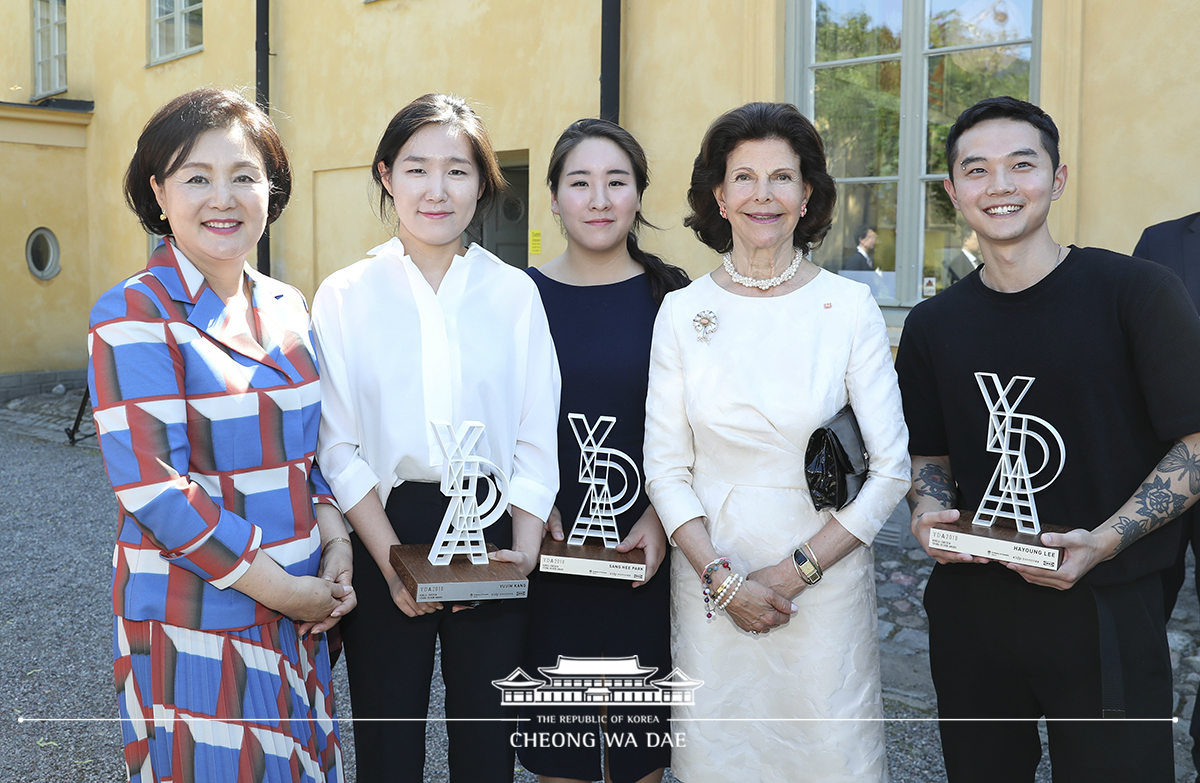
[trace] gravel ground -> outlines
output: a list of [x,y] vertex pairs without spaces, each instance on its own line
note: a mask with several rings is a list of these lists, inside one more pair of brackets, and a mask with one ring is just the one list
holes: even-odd
[[[112,679],[110,577],[116,506],[98,452],[88,445],[68,447],[61,432],[73,417],[80,397],[70,391],[66,396],[30,398],[0,407],[0,519],[8,536],[0,552],[0,603],[5,619],[0,628],[0,703],[11,721],[0,734],[0,783],[123,781],[125,776]],[[921,598],[931,562],[907,537],[899,546],[876,546],[876,574],[885,697],[888,769],[893,783],[935,783],[945,780],[928,670],[927,641]],[[1179,782],[1195,780],[1186,730],[1200,677],[1200,613],[1190,572],[1168,632],[1176,671],[1176,714],[1184,719],[1176,728],[1176,764]],[[445,723],[430,721],[425,780],[447,781]],[[335,691],[342,720],[352,715],[343,661],[335,668]],[[348,783],[353,783],[353,741],[349,723],[342,723]],[[440,717],[444,695],[440,681],[433,685],[431,718]],[[1046,755],[1036,781],[1050,781]],[[531,783],[536,777],[518,768],[516,781]],[[34,438],[20,432],[38,433],[52,440]]]

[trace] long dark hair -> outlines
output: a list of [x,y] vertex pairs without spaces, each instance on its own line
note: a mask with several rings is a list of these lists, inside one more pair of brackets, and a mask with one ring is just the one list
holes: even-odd
[[[627,130],[611,122],[602,119],[588,118],[573,122],[559,137],[551,153],[546,182],[556,197],[567,155],[583,141],[590,138],[604,139],[612,142],[626,154],[631,162],[639,199],[649,184],[648,162],[643,148]],[[646,220],[639,209],[626,240],[628,254],[644,268],[654,298],[660,304],[668,292],[684,287],[691,281],[681,268],[668,264],[661,258],[642,249],[638,243],[638,233],[642,226],[657,228]]]
[[427,124],[442,124],[464,134],[471,145],[480,174],[482,189],[470,226],[478,226],[498,204],[509,197],[509,187],[503,175],[489,135],[480,118],[463,98],[451,95],[428,93],[414,100],[403,108],[391,119],[380,140],[371,167],[371,175],[379,191],[379,212],[381,219],[387,219],[389,208],[394,208],[393,198],[384,186],[379,168],[381,162],[390,170],[404,144],[418,131]]
[[684,220],[684,225],[692,229],[700,240],[718,253],[730,252],[733,244],[731,224],[720,215],[713,189],[725,179],[728,155],[743,141],[777,138],[787,141],[800,159],[802,180],[812,186],[805,217],[799,220],[793,234],[793,246],[807,252],[819,246],[831,226],[836,197],[835,181],[828,172],[822,139],[810,121],[792,104],[754,102],[729,111],[717,118],[707,130],[694,164],[687,200],[692,211]]

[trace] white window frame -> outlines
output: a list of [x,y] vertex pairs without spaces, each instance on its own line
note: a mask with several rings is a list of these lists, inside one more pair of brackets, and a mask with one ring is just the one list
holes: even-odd
[[[920,288],[925,238],[925,187],[928,182],[942,182],[946,172],[927,173],[928,71],[930,58],[959,51],[989,48],[996,44],[990,43],[929,49],[927,32],[928,0],[903,0],[901,50],[899,54],[815,63],[815,0],[786,0],[785,88],[788,99],[797,105],[806,116],[812,117],[814,110],[815,71],[840,65],[866,63],[899,59],[901,69],[899,146],[900,156],[897,176],[840,178],[838,184],[896,182],[896,299],[878,299],[889,326],[901,326],[910,308],[922,300]],[[1029,101],[1035,104],[1039,101],[1042,0],[1031,0],[1031,37],[1005,42],[1005,45],[1030,45],[1030,72]],[[918,31],[915,37],[906,31]]]
[[[49,2],[48,6],[50,13],[50,19],[42,19],[42,3],[37,0],[32,0],[32,10],[31,17],[33,25],[32,53],[33,57],[33,89],[31,99],[36,100],[67,91],[66,43],[60,51],[59,46],[60,37],[65,39],[66,23],[66,3]],[[48,62],[50,66],[50,84],[42,84],[40,65]],[[42,30],[49,30],[50,51],[44,51],[40,42]]]
[[[185,23],[187,12],[203,9],[203,0],[172,0],[175,10],[162,16],[156,16],[159,0],[148,0],[148,57],[150,65],[166,62],[203,51],[203,42],[190,48],[185,47],[187,30]],[[167,55],[158,51],[158,28],[170,20],[174,21],[175,50]],[[200,38],[204,38],[202,29]]]

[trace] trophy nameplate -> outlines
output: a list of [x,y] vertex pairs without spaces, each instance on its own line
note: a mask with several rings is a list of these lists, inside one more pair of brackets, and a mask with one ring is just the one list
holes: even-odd
[[547,537],[541,547],[540,570],[547,573],[558,573],[641,581],[645,580],[646,570],[644,550],[636,549],[623,553],[598,545],[575,545]]
[[[566,541],[558,542],[548,537],[543,542],[540,558],[540,569],[546,572],[640,581],[644,580],[646,572],[644,551],[635,549],[627,553],[618,552],[615,547],[621,542],[615,518],[631,508],[640,494],[640,473],[636,464],[623,452],[602,446],[616,423],[616,417],[600,415],[594,425],[588,425],[585,415],[571,412],[568,419],[580,449],[579,482],[587,487],[586,495]],[[608,480],[619,476],[620,483],[615,495]]]
[[[528,581],[515,564],[490,560],[486,565],[473,565],[465,555],[459,555],[448,565],[434,565],[429,562],[430,545],[393,545],[390,556],[391,563],[415,601],[466,602],[484,600],[527,597]],[[495,545],[488,545],[488,551],[496,551]]]
[[[970,515],[964,513],[956,522],[938,524],[930,529],[929,544],[931,548],[967,554],[1004,562],[1009,562],[1051,570],[1057,570],[1061,564],[1063,548],[1046,546],[1040,542],[1040,535],[1021,532],[1008,520],[1002,519],[989,526],[974,523]],[[1065,533],[1071,528],[1042,524],[1040,532]]]
[[[474,450],[484,431],[482,422],[466,421],[455,434],[448,422],[430,422],[443,454],[441,490],[450,500],[434,543],[422,545],[394,545],[390,552],[391,564],[416,601],[472,601],[527,597],[528,581],[515,564],[490,560],[487,553],[498,548],[485,542],[483,530],[499,519],[507,509],[508,481],[502,470],[488,459],[475,455]],[[481,505],[476,492],[480,480],[486,485],[487,493]]]
[[[977,372],[975,377],[989,409],[987,450],[1001,456],[978,509],[974,515],[962,514],[957,522],[937,525],[930,529],[929,547],[1053,570],[1061,565],[1063,548],[1044,546],[1039,539],[1042,532],[1066,533],[1069,527],[1041,525],[1034,495],[1055,481],[1065,467],[1065,445],[1057,429],[1039,417],[1015,412],[1036,379],[1014,375],[1003,388],[996,374]],[[1055,450],[1057,454],[1057,467],[1045,483],[1035,485],[1035,480],[1050,469]],[[1028,458],[1031,445],[1040,454],[1041,463],[1031,471]]]

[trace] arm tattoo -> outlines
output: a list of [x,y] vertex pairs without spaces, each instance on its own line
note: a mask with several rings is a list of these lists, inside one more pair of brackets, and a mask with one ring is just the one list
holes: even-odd
[[1113,553],[1118,554],[1149,531],[1147,522],[1143,520],[1134,520],[1121,515],[1114,528],[1120,536],[1120,540]]
[[1188,498],[1171,490],[1171,480],[1155,474],[1153,481],[1143,484],[1135,494],[1134,499],[1138,505],[1138,512],[1146,517],[1151,530],[1172,519],[1184,510]]
[[925,496],[933,498],[947,508],[953,508],[955,497],[955,485],[949,474],[940,466],[927,463],[921,467],[913,484],[913,492],[918,496]]
[[1189,492],[1194,495],[1200,493],[1200,456],[1190,453],[1186,445],[1177,441],[1160,463],[1159,468],[1164,473],[1183,473],[1188,482]]
[[[1132,497],[1141,518],[1135,519],[1120,515],[1113,528],[1121,537],[1113,553],[1117,555],[1137,540],[1172,520],[1184,511],[1192,497],[1200,493],[1200,455],[1193,454],[1183,442],[1177,442],[1160,462],[1151,480],[1142,484]],[[1182,473],[1187,485],[1189,497],[1173,491],[1171,479],[1164,474]]]

